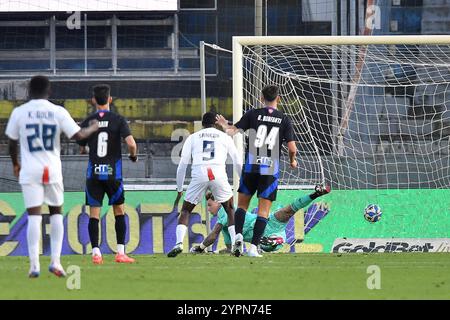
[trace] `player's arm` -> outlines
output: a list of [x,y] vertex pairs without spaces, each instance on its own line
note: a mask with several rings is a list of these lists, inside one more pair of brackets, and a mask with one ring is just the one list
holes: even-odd
[[284,137],[283,137],[287,144],[291,168],[296,168],[297,166],[297,162],[296,158],[297,150],[296,144],[294,138],[294,131],[293,126],[291,121],[287,116],[285,119]]
[[129,154],[129,159],[134,162],[136,162],[138,158],[137,157],[137,145],[132,135],[130,135],[125,138],[126,145],[127,143]]
[[216,223],[213,229],[210,233],[205,239],[202,243],[204,247],[205,248],[211,245],[215,242],[223,228],[222,224],[218,223]]
[[85,127],[80,127],[72,118],[67,110],[61,107],[59,114],[59,118],[60,124],[61,129],[69,139],[79,141],[86,140],[88,137],[99,129],[99,124],[97,120],[92,120],[88,123],[86,123]]
[[253,110],[248,110],[235,125],[229,124],[228,120],[225,119],[222,115],[218,115],[216,118],[216,124],[220,125],[223,129],[228,135],[233,136],[241,130],[244,131],[248,130],[250,126],[250,115],[252,111]]
[[69,138],[77,141],[86,139],[91,135],[98,130],[99,126],[98,127],[98,122],[97,120],[93,120],[93,121],[89,127],[83,128],[82,128],[72,136]]
[[297,162],[296,157],[297,149],[295,141],[291,141],[287,143],[289,155],[290,163],[291,168],[296,168],[297,166]]
[[79,150],[80,154],[88,154],[87,147],[85,146],[80,146]]
[[[76,140],[76,142],[79,146],[79,153],[82,154],[88,154],[87,146],[88,142],[88,140],[86,139],[78,139],[80,140]],[[80,128],[84,128],[88,127],[89,123],[88,124],[88,119],[86,119],[80,124]]]
[[176,180],[177,182],[177,190],[179,194],[180,195],[183,191],[183,187],[185,179],[186,170],[190,161],[192,152],[192,146],[191,137],[193,136],[189,136],[186,140],[183,146],[182,150],[181,157],[177,170]]
[[18,122],[18,116],[15,108],[12,113],[9,120],[6,128],[6,132],[5,132],[9,139],[8,145],[8,149],[13,165],[13,169],[15,177],[19,177],[20,168],[20,164],[18,158],[18,141],[20,137],[20,130]]
[[228,120],[227,120],[221,115],[217,115],[216,120],[216,124],[220,125],[224,131],[226,133],[230,136],[234,136],[239,130],[236,126],[232,125],[229,124]]
[[138,161],[137,152],[137,145],[134,138],[131,133],[131,131],[127,122],[125,118],[121,116],[120,130],[120,134],[123,139],[124,139],[127,145],[129,154],[129,159],[134,162]]
[[210,233],[199,246],[195,246],[191,249],[191,253],[203,253],[206,248],[214,243],[218,237],[221,231],[222,231],[223,225],[219,223],[216,223],[213,229]]
[[18,178],[19,176],[20,168],[20,164],[18,158],[18,142],[17,140],[9,139],[8,150],[9,150],[9,154],[11,158],[13,164],[13,168],[14,176]]

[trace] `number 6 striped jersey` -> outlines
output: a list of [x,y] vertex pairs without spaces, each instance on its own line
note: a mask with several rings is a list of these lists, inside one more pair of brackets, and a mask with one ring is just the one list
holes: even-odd
[[34,99],[14,109],[9,119],[6,130],[6,135],[13,140],[19,140],[20,145],[21,163],[21,169],[19,179],[19,184],[32,184],[39,183],[48,184],[59,183],[63,181],[60,154],[60,135],[62,131],[68,138],[72,138],[80,129],[80,128],[71,117],[67,110],[44,99]]
[[97,120],[99,123],[99,130],[87,139],[77,142],[81,146],[89,146],[89,159],[86,178],[98,180],[122,180],[122,140],[132,134],[125,118],[118,114],[107,110],[99,110],[92,114],[82,122],[81,127],[88,127],[92,120]]

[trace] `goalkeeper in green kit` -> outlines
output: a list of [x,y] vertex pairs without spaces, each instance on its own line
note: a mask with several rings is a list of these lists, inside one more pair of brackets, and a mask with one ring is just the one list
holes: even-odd
[[[269,215],[268,223],[260,242],[260,249],[265,252],[269,252],[279,250],[286,241],[286,227],[291,217],[299,210],[306,207],[319,197],[329,193],[331,191],[329,186],[325,187],[319,185],[315,187],[315,192],[298,198],[290,204]],[[213,215],[217,215],[217,221],[212,231],[201,244],[191,248],[190,253],[203,253],[206,248],[214,243],[221,231],[227,248],[231,253],[231,238],[227,230],[228,223],[227,218],[227,214],[218,202],[214,200],[212,195],[209,191],[206,195],[207,203],[207,210]],[[243,229],[243,237],[245,242],[251,242],[253,235],[253,228],[258,214],[247,212]],[[312,210],[312,214],[308,211],[305,216],[305,225],[307,220],[313,221],[305,231],[305,233],[311,229],[320,219],[328,213],[328,208],[321,210]]]

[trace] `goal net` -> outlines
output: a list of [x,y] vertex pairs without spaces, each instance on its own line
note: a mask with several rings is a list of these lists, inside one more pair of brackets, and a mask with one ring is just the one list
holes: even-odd
[[[283,188],[307,188],[319,183],[330,184],[334,190],[376,190],[366,200],[366,204],[380,199],[383,190],[448,188],[450,184],[450,164],[449,151],[450,143],[450,36],[359,36],[355,37],[235,37],[233,47],[234,121],[238,120],[244,111],[263,106],[261,100],[261,90],[264,85],[273,84],[280,88],[281,98],[280,109],[289,115],[294,125],[298,150],[298,169],[290,169],[286,146],[282,153],[280,183]],[[409,208],[414,208],[416,199],[408,199]],[[362,215],[364,207],[357,213]],[[396,237],[401,233],[389,235]]]

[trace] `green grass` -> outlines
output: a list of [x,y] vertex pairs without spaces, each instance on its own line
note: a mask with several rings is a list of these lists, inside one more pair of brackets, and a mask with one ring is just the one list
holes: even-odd
[[[413,253],[407,254],[267,254],[261,259],[251,259],[247,257],[236,258],[226,255],[209,255],[195,256],[183,254],[171,260],[164,255],[135,256],[137,263],[133,265],[120,265],[113,262],[113,256],[108,255],[104,257],[104,264],[99,266],[91,264],[89,256],[63,256],[63,266],[78,265],[81,271],[81,290],[69,290],[66,286],[66,279],[57,278],[46,270],[49,261],[49,257],[41,257],[41,277],[36,279],[27,279],[28,261],[27,257],[0,257],[0,299],[450,299],[450,253],[438,253],[428,254]],[[366,283],[369,275],[366,268],[371,265],[378,265],[381,270],[381,290],[368,290]]]

